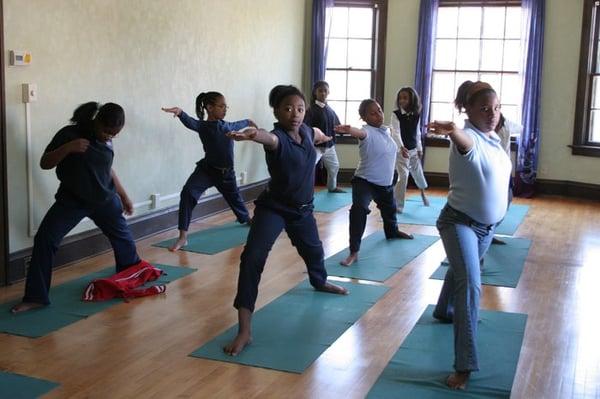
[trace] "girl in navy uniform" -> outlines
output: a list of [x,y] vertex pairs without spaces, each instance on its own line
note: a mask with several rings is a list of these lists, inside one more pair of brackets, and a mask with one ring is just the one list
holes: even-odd
[[317,152],[317,157],[316,162],[322,161],[327,173],[327,187],[329,192],[334,193],[343,193],[346,191],[337,187],[337,176],[339,169],[339,162],[335,148],[335,134],[334,127],[340,124],[339,118],[333,109],[327,105],[327,98],[329,94],[329,86],[327,82],[323,81],[319,81],[314,84],[312,92],[312,99],[310,107],[305,114],[304,123],[309,126],[319,128],[323,133],[332,138],[329,141],[315,145]]
[[60,184],[55,196],[56,200],[43,219],[35,236],[31,261],[26,279],[25,294],[21,302],[12,308],[13,314],[50,304],[49,293],[54,256],[64,236],[70,231],[85,217],[90,218],[109,239],[114,251],[117,273],[140,261],[131,233],[123,216],[123,212],[129,215],[133,213],[133,205],[112,168],[114,154],[111,140],[121,131],[125,121],[125,116],[122,107],[113,103],[107,103],[100,107],[97,102],[89,102],[78,107],[71,118],[72,124],[59,130],[45,150],[40,162],[41,169],[51,169],[55,167]]
[[380,105],[373,99],[362,100],[359,106],[359,115],[366,123],[361,130],[347,125],[340,125],[335,128],[336,132],[349,134],[354,137],[359,139],[359,164],[352,179],[352,204],[349,217],[350,255],[340,263],[345,266],[350,266],[358,257],[361,241],[366,225],[367,216],[370,212],[369,206],[372,199],[377,204],[383,220],[385,237],[389,239],[397,238],[412,239],[413,236],[399,230],[397,226],[396,207],[393,194],[394,182],[394,171],[396,159],[397,146],[391,137],[389,128],[383,125],[384,116]]
[[403,213],[408,178],[409,172],[420,191],[423,202],[425,206],[429,206],[429,202],[425,194],[425,190],[428,186],[425,179],[421,163],[423,152],[421,140],[421,129],[420,122],[421,102],[419,97],[415,90],[410,87],[403,87],[398,91],[396,102],[397,109],[392,112],[391,123],[392,136],[398,147],[398,153],[396,159],[396,169],[398,173],[398,181],[396,184],[394,192],[398,212]]
[[241,352],[245,346],[251,342],[251,319],[258,293],[259,282],[268,254],[281,231],[285,229],[291,241],[306,264],[311,285],[317,290],[339,294],[348,294],[346,289],[328,282],[324,262],[324,253],[313,214],[314,172],[316,153],[313,145],[330,139],[319,130],[311,128],[304,124],[305,102],[303,94],[294,86],[280,86],[273,88],[269,96],[269,102],[278,121],[271,133],[261,129],[248,129],[243,132],[232,132],[228,135],[236,140],[251,140],[264,145],[268,169],[271,179],[266,190],[255,201],[256,206],[253,221],[241,259],[237,294],[233,306],[238,309],[239,327],[238,333],[234,340],[223,348],[226,353],[234,356]]
[[[223,121],[226,114],[227,106],[225,98],[221,93],[211,91],[199,94],[196,100],[196,113],[198,120],[191,117],[178,107],[162,108],[163,111],[174,114],[187,128],[197,132],[203,145],[205,157],[197,162],[197,166],[186,182],[180,195],[178,228],[179,236],[177,240],[168,250],[175,251],[187,244],[187,234],[193,211],[203,193],[209,188],[213,186],[222,194],[236,216],[238,222],[243,224],[250,223],[250,216],[241,196],[236,181],[234,166],[233,141],[226,136],[227,132],[243,129],[250,126],[256,127],[255,123],[249,119],[232,122]],[[205,110],[207,114],[207,121],[203,120]]]
[[457,93],[456,105],[465,108],[468,118],[463,129],[459,129],[453,122],[433,122],[428,127],[432,133],[447,135],[451,141],[449,164],[450,187],[447,204],[441,211],[437,225],[449,262],[449,266],[433,316],[441,321],[454,323],[454,372],[446,380],[447,385],[454,389],[464,389],[471,373],[478,370],[477,341],[478,315],[481,294],[480,263],[489,247],[496,227],[505,216],[508,202],[507,190],[511,169],[511,162],[501,143],[500,139],[494,130],[498,123],[500,115],[500,107],[496,93],[489,84],[482,82],[470,82]]

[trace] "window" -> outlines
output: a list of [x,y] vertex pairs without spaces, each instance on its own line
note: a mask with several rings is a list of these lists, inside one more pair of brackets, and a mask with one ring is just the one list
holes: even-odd
[[464,80],[479,80],[489,82],[499,95],[503,114],[507,119],[521,123],[522,83],[521,10],[520,2],[510,1],[441,1],[438,10],[437,29],[433,67],[430,109],[430,120],[451,120],[458,122],[464,120],[464,115],[459,115],[453,103],[457,89]]
[[336,112],[342,123],[358,126],[362,125],[358,113],[358,106],[363,99],[370,98],[376,98],[382,105],[383,95],[385,32],[387,5],[387,0],[356,0],[342,1],[336,0],[333,8],[328,8],[327,20],[330,21],[325,40],[327,52],[325,80],[329,83],[330,91],[328,103]]
[[600,64],[598,48],[599,44],[599,17],[598,12],[600,5],[600,1],[584,0],[583,22],[581,43],[579,75],[574,129],[572,151],[574,155],[600,156]]

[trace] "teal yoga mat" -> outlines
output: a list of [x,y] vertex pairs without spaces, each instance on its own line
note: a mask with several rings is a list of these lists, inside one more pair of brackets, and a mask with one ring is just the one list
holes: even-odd
[[383,231],[378,231],[366,237],[362,241],[358,260],[348,267],[340,265],[339,262],[349,256],[349,249],[347,248],[333,255],[325,260],[325,265],[329,275],[376,281],[384,281],[403,267],[437,241],[440,237],[415,234],[413,240],[398,239],[386,240]]
[[[210,228],[192,233],[188,235],[188,244],[180,249],[187,251],[206,254],[215,254],[234,247],[245,244],[249,230],[249,226],[235,222],[231,222],[220,226]],[[154,244],[152,246],[167,248],[174,243],[177,239],[170,239]]]
[[315,291],[306,280],[297,286],[253,314],[252,324],[253,342],[245,348],[243,352],[234,357],[223,354],[222,348],[234,338],[239,326],[234,326],[193,352],[190,356],[298,373],[302,373],[315,360],[374,304],[388,291],[388,287],[335,282],[351,290],[349,295],[337,295]]
[[3,371],[0,371],[0,398],[21,399],[30,399],[37,398],[47,393],[58,386],[59,384],[49,381]]
[[[447,197],[429,196],[430,206],[428,207],[424,206],[420,197],[414,196],[410,196],[405,202],[403,213],[397,215],[398,223],[406,224],[429,225],[436,225],[437,218],[447,201]],[[496,229],[496,234],[509,235],[514,234],[528,212],[529,206],[520,204],[511,204],[505,217],[501,224]]]
[[509,398],[522,344],[527,318],[525,314],[481,310],[477,341],[480,371],[472,373],[466,391],[451,390],[445,386],[445,378],[453,372],[453,325],[440,323],[431,316],[433,305],[429,305],[417,323],[388,364],[372,388],[367,397],[371,399],[404,398],[410,399],[419,398],[427,399],[466,398]]
[[[501,237],[502,241],[506,242],[506,245],[502,245],[492,244],[484,257],[483,267],[481,273],[481,284],[507,287],[516,287],[520,278],[529,249],[531,245],[531,240],[520,238]],[[443,280],[448,269],[448,264],[446,259],[437,270],[432,274],[431,278],[436,279]]]
[[348,192],[344,193],[331,193],[326,189],[315,193],[313,201],[314,207],[314,212],[319,212],[330,213],[342,208],[352,203],[352,195],[351,188],[346,188],[342,188]]
[[[81,300],[85,287],[94,279],[107,277],[115,273],[114,266],[79,278],[52,288],[50,292],[51,305],[41,308],[13,315],[9,311],[17,301],[0,305],[0,332],[34,338],[43,336],[122,302],[122,298],[98,302],[85,302]],[[153,264],[165,272],[159,279],[150,283],[152,285],[165,284],[192,273],[197,269],[157,264]]]

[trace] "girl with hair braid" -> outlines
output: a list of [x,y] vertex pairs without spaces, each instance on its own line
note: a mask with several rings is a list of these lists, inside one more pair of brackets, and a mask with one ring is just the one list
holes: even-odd
[[[252,221],[238,189],[234,167],[233,142],[225,133],[257,126],[252,120],[246,119],[233,122],[224,121],[228,107],[225,98],[220,92],[211,91],[201,93],[196,97],[196,110],[197,120],[191,117],[178,107],[162,108],[164,112],[171,113],[176,117],[189,129],[197,132],[203,145],[205,154],[204,158],[197,162],[195,169],[186,182],[180,194],[178,226],[179,236],[175,243],[168,249],[175,252],[187,243],[187,234],[193,210],[202,194],[209,188],[214,186],[223,196],[236,216],[238,223],[248,224]],[[205,112],[208,117],[204,120]]]

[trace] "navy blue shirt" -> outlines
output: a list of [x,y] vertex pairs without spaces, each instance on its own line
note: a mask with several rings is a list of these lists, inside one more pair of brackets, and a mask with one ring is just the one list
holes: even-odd
[[222,120],[210,121],[206,121],[194,119],[184,112],[180,113],[179,117],[182,123],[188,128],[197,132],[202,142],[205,154],[204,159],[209,166],[220,168],[227,168],[232,169],[234,165],[233,140],[225,135],[227,132],[240,130],[249,126],[249,120],[246,119],[234,122],[227,122]]
[[60,183],[55,199],[87,207],[95,207],[103,204],[114,196],[116,191],[111,172],[114,155],[112,147],[112,141],[104,142],[95,139],[92,126],[68,125],[58,131],[45,150],[45,153],[52,151],[69,142],[81,138],[89,140],[90,144],[85,153],[72,153],[66,156],[56,167],[56,174]]
[[332,129],[337,125],[341,125],[339,119],[334,110],[326,104],[323,108],[318,104],[313,103],[307,111],[305,115],[304,122],[309,126],[319,128],[323,133],[332,138],[332,140],[315,145],[318,147],[332,147],[335,143],[336,132]]
[[397,117],[399,121],[401,137],[403,146],[409,150],[415,149],[417,146],[417,140],[420,140],[420,136],[417,130],[419,126],[420,114],[416,113],[402,113],[399,108],[398,110],[393,111]]
[[279,138],[279,144],[276,150],[265,150],[268,169],[271,179],[268,184],[268,196],[288,205],[304,205],[312,202],[314,191],[314,179],[316,155],[313,143],[314,130],[303,123],[300,127],[299,132],[301,139],[300,143],[295,142],[293,138],[276,123],[272,132]]

